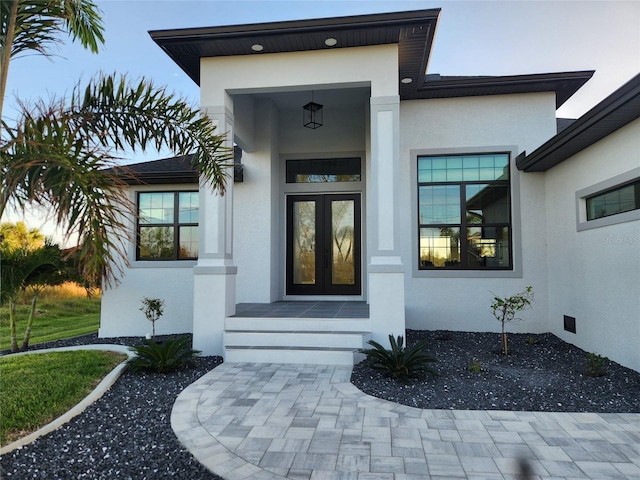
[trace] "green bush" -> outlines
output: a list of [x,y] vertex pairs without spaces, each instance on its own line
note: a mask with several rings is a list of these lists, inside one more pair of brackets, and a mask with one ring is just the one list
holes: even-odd
[[367,343],[374,348],[366,349],[360,349],[359,352],[367,356],[366,360],[371,368],[387,372],[390,377],[406,384],[413,377],[419,372],[436,373],[428,364],[437,361],[436,359],[425,352],[426,342],[420,342],[410,348],[404,346],[404,338],[398,335],[397,340],[391,335],[389,335],[391,349],[386,349],[380,344],[372,340]]
[[587,375],[591,377],[598,377],[606,375],[606,366],[609,360],[607,357],[594,353],[587,353],[586,365],[585,369]]
[[468,361],[467,366],[467,371],[471,373],[481,373],[482,371],[482,365],[481,363],[478,359],[474,358]]
[[183,336],[167,339],[166,341],[159,343],[153,340],[145,340],[145,344],[131,347],[131,350],[135,352],[136,356],[129,360],[128,364],[132,369],[137,370],[147,369],[161,373],[165,373],[177,369],[181,367],[193,365],[200,352],[191,348],[191,343],[189,337]]

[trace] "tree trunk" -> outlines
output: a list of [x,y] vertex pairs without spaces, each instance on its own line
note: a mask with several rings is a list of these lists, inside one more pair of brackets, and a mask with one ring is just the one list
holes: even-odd
[[15,32],[16,22],[18,7],[18,0],[14,0],[12,4],[8,19],[4,45],[0,53],[0,118],[2,118],[3,105],[6,92],[6,88],[8,76],[8,71],[11,58],[12,49]]
[[11,343],[11,352],[16,353],[18,350],[17,340],[16,321],[16,303],[14,299],[10,299],[9,316],[10,329]]
[[37,303],[38,291],[34,289],[34,295],[31,304],[30,314],[29,315],[22,344],[19,351],[25,351],[28,349],[31,332],[34,319],[35,315],[36,305]]
[[507,336],[505,330],[505,323],[506,311],[505,313],[506,306],[504,306],[502,312],[502,320],[501,324],[502,328],[502,345],[503,355],[508,355],[507,340]]

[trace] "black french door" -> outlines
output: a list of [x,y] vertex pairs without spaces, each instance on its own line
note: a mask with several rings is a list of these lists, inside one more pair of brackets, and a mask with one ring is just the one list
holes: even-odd
[[287,261],[286,270],[288,295],[361,295],[361,215],[359,194],[324,194],[322,195],[292,195],[287,197]]

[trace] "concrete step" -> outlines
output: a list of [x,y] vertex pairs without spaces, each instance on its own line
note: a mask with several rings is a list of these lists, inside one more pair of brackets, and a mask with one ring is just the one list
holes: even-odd
[[369,318],[346,319],[342,318],[302,318],[228,317],[225,322],[224,343],[224,362],[319,364],[336,365],[352,365],[365,358],[356,351],[363,348],[371,337]]
[[345,348],[317,348],[301,347],[297,348],[257,347],[231,347],[225,346],[225,362],[232,363],[272,363],[295,364],[338,365],[353,365],[363,360],[364,356],[358,353],[353,349]]
[[366,318],[300,318],[296,317],[290,318],[276,317],[278,318],[260,317],[227,317],[225,320],[225,329],[232,331],[269,331],[280,332],[287,331],[334,332],[343,331],[345,332],[370,331],[370,319]]
[[362,348],[371,337],[370,332],[345,332],[283,331],[249,331],[227,330],[224,333],[224,345],[229,346],[254,347],[283,347],[338,348],[357,349]]

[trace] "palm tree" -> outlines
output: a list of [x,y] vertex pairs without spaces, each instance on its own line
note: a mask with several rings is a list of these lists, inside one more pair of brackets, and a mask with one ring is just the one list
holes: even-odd
[[[10,126],[3,121],[0,142],[0,169],[2,192],[0,200],[0,217],[9,206],[21,210],[33,204],[46,207],[68,236],[78,235],[77,260],[82,276],[92,284],[112,284],[127,264],[125,252],[126,222],[135,213],[128,199],[123,175],[131,175],[125,167],[119,167],[116,160],[127,151],[135,152],[152,147],[158,150],[167,147],[176,155],[193,154],[192,161],[206,184],[223,195],[228,168],[232,166],[232,151],[224,146],[224,136],[216,134],[213,122],[183,99],[145,79],[131,80],[125,76],[99,74],[83,86],[77,85],[69,99],[40,100],[31,104],[19,103],[20,113],[15,125]],[[0,98],[4,98],[9,61],[15,56],[29,50],[47,55],[49,45],[59,41],[59,33],[66,31],[94,52],[103,41],[103,29],[98,9],[91,0],[1,0],[0,5],[0,62]]]
[[18,55],[30,53],[39,53],[47,56],[51,54],[49,48],[61,42],[60,34],[65,32],[71,35],[73,40],[77,40],[86,48],[97,54],[99,45],[104,43],[104,29],[99,10],[95,4],[89,0],[35,0],[31,1],[15,0],[1,0],[0,5],[0,117],[1,119],[8,75],[10,60]]
[[20,248],[33,249],[41,248],[44,244],[45,240],[45,236],[36,228],[29,228],[24,221],[19,221],[15,223],[5,222],[0,224],[0,242],[6,243],[9,248],[14,249]]
[[[22,247],[15,249],[10,248],[8,244],[3,243],[0,252],[2,259],[2,268],[0,272],[1,279],[0,300],[2,304],[8,304],[9,310],[9,321],[11,341],[11,351],[27,350],[35,314],[38,295],[45,286],[58,284],[66,279],[62,268],[60,248],[47,240],[42,248],[32,249]],[[29,316],[27,322],[22,346],[18,349],[17,338],[17,328],[16,307],[20,296],[29,286],[33,294]]]

